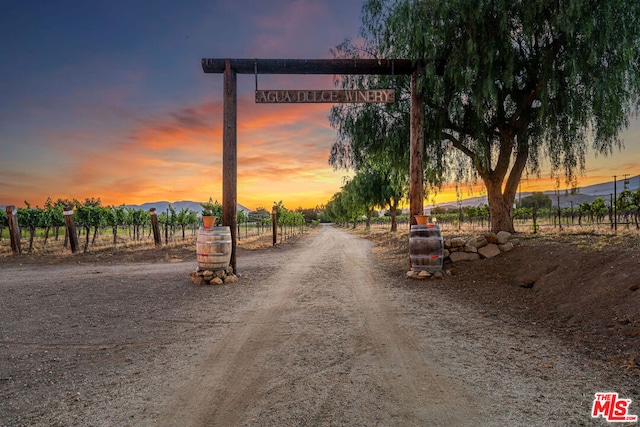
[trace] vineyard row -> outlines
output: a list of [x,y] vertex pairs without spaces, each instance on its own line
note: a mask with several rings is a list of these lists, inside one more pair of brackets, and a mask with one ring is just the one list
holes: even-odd
[[[71,239],[71,248],[74,249],[74,241],[84,236],[84,252],[88,251],[89,245],[96,245],[99,237],[109,233],[114,246],[119,243],[144,240],[145,232],[148,238],[152,233],[156,245],[161,244],[163,236],[166,244],[178,234],[185,240],[188,230],[193,236],[202,224],[202,220],[196,211],[185,208],[177,211],[170,205],[166,212],[158,214],[152,207],[149,211],[121,206],[100,206],[99,199],[89,199],[84,203],[76,202],[72,205],[60,202],[55,204],[49,199],[43,208],[35,207],[17,208],[8,205],[5,210],[0,210],[0,245],[14,237],[18,242],[11,241],[11,250],[15,253],[22,253],[21,240],[28,239],[28,253],[32,252],[35,238],[40,238],[45,247],[50,240],[50,235],[56,242],[64,232],[64,248],[68,247]],[[237,237],[261,234],[271,231],[272,215],[263,209],[246,215],[243,211],[237,211]],[[305,218],[300,212],[291,212],[280,203],[277,206],[277,224],[280,230],[280,236],[289,237],[297,231],[304,230]],[[75,230],[74,239],[69,237],[70,222]],[[10,233],[12,222],[17,230],[14,234]],[[217,204],[221,213],[223,206]]]

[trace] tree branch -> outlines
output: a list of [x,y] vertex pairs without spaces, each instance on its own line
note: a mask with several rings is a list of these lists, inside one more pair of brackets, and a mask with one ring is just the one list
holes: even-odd
[[461,141],[450,134],[442,131],[443,138],[450,141],[454,147],[470,158],[474,166],[482,178],[486,177],[490,172],[490,168],[484,168],[480,159],[477,154],[463,144]]

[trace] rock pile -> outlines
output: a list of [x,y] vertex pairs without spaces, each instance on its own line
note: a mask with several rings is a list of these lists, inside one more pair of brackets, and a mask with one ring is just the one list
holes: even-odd
[[448,260],[454,263],[459,261],[492,258],[504,252],[510,251],[519,243],[519,239],[512,239],[512,234],[505,231],[501,231],[497,233],[488,232],[470,239],[466,239],[461,237],[448,238],[444,238],[444,249],[443,254],[445,261]]
[[237,276],[233,273],[233,269],[230,265],[226,270],[217,270],[215,271],[198,269],[198,270],[189,273],[192,281],[195,285],[218,285],[230,283],[236,283],[238,280]]
[[[409,278],[416,279],[420,280],[429,278],[436,279],[443,279],[446,273],[440,270],[434,272],[422,271],[417,271],[411,270],[406,273],[406,277]],[[447,271],[448,275],[451,273]]]
[[[449,262],[454,263],[459,261],[485,259],[492,258],[502,253],[511,251],[515,246],[519,244],[519,239],[512,239],[512,234],[505,231],[501,231],[497,233],[488,232],[470,239],[462,238],[464,237],[443,238],[443,256],[444,262]],[[441,279],[452,273],[448,270],[432,272],[411,270],[406,273],[406,278],[419,279],[424,279],[428,278],[437,279]]]

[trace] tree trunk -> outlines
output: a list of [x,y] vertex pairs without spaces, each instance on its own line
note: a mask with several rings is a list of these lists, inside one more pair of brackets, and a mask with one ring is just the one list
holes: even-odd
[[390,231],[392,232],[396,232],[397,230],[397,202],[393,204],[390,204],[390,209],[391,223],[391,227]]
[[90,237],[90,228],[89,226],[85,226],[85,244],[83,252],[86,253],[88,249]]
[[95,245],[96,237],[97,239],[98,230],[98,226],[95,226],[94,229],[93,237],[91,243],[93,245]]
[[36,229],[35,226],[29,226],[29,247],[28,252],[31,253],[32,251],[35,234]]
[[501,191],[502,181],[491,181],[487,180],[485,183],[487,190],[490,214],[491,226],[491,231],[496,233],[502,231],[514,232],[512,213],[512,206],[515,199],[515,195],[509,200]]
[[[516,130],[509,125],[500,126],[500,146],[495,168],[491,170],[491,153],[487,152],[487,158],[483,161],[454,140],[454,145],[470,156],[478,173],[484,182],[487,192],[490,214],[490,223],[491,231],[496,233],[502,231],[515,232],[513,224],[512,211],[519,183],[529,157],[528,136],[524,131],[517,135],[518,141],[516,145]],[[516,150],[514,159],[514,149]]]

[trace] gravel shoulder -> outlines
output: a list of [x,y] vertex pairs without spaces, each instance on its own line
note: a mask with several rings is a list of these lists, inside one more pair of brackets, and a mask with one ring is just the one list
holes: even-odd
[[[631,413],[640,414],[639,375],[590,352],[521,308],[515,312],[470,285],[484,275],[471,265],[456,267],[445,280],[417,282],[405,279],[400,267],[402,247],[396,255],[379,252],[370,241],[331,227],[322,227],[316,232],[268,250],[242,251],[238,256],[239,283],[219,286],[194,286],[188,276],[196,262],[177,257],[149,262],[106,262],[81,258],[83,264],[67,262],[51,265],[21,265],[0,260],[0,425],[138,425],[496,425],[609,425],[603,420],[589,417],[594,392],[615,391],[632,401]],[[517,260],[518,249],[503,258]],[[541,276],[536,283],[541,293],[545,279]],[[520,277],[501,280],[512,286]]]

